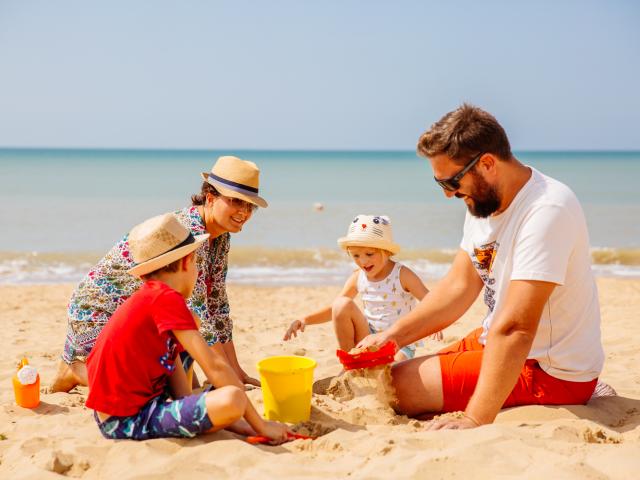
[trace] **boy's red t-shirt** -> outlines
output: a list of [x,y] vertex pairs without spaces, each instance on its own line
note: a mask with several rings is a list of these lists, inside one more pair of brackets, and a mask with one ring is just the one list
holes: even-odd
[[157,281],[148,281],[117,309],[99,335],[94,347],[87,359],[89,393],[86,404],[89,408],[115,416],[128,416],[136,414],[146,403],[163,392],[175,367],[174,363],[178,354],[183,349],[170,330],[197,330],[196,324],[182,296],[164,283]]

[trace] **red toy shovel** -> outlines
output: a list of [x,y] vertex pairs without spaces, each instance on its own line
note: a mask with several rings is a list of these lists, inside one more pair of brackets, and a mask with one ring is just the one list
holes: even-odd
[[[250,436],[246,438],[247,442],[251,444],[266,444],[272,441],[272,439],[268,437],[262,436]],[[290,440],[301,439],[314,439],[316,438],[300,434],[290,433],[286,435]]]

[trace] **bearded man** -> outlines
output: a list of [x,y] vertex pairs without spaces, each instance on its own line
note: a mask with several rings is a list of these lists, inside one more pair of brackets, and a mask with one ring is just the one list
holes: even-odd
[[444,116],[419,138],[418,153],[429,160],[436,181],[448,198],[457,197],[465,202],[467,211],[460,248],[448,273],[417,307],[386,331],[366,337],[358,346],[362,348],[392,341],[400,348],[445,328],[460,318],[483,290],[487,313],[480,327],[458,342],[433,355],[419,357],[394,365],[392,377],[398,400],[397,409],[400,413],[418,417],[436,413],[461,411],[459,415],[444,416],[431,422],[429,428],[471,428],[492,422],[502,407],[531,404],[585,404],[592,395],[604,362],[600,328],[600,312],[597,289],[591,267],[588,231],[583,211],[575,195],[567,186],[518,161],[513,155],[505,131],[493,116],[479,108],[465,104]]

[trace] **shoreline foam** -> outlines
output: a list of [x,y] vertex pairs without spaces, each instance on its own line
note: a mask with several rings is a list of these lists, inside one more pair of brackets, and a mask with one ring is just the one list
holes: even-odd
[[[293,285],[335,285],[342,284],[354,267],[344,253],[336,249],[288,249],[234,246],[230,252],[229,282],[243,284],[259,284],[280,286]],[[68,253],[60,252],[0,252],[0,284],[40,284],[77,283],[99,259],[101,254],[89,252]],[[640,248],[593,248],[592,253],[593,268],[595,275],[604,277],[640,278]],[[445,274],[456,253],[456,249],[406,249],[396,257],[415,271],[426,281],[437,280]]]

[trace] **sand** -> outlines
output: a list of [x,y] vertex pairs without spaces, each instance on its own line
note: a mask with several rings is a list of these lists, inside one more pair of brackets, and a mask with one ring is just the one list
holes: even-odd
[[[33,411],[15,406],[11,384],[15,363],[24,355],[39,369],[44,387],[51,380],[66,332],[65,307],[73,285],[0,286],[0,324],[3,333],[0,368],[0,478],[57,478],[61,475],[86,478],[254,478],[510,478],[636,478],[640,473],[640,348],[636,345],[640,330],[640,280],[599,279],[606,363],[601,378],[617,389],[619,396],[595,399],[585,406],[549,407],[520,407],[502,411],[494,424],[472,430],[425,432],[421,422],[395,415],[382,396],[377,382],[354,375],[332,383],[330,378],[340,371],[331,324],[310,327],[301,336],[286,344],[280,340],[287,325],[298,316],[330,302],[339,287],[304,288],[300,287],[265,288],[230,285],[229,294],[235,325],[234,336],[241,365],[256,376],[255,362],[265,356],[279,354],[305,354],[319,361],[314,378],[321,381],[316,385],[310,421],[297,427],[302,432],[321,436],[314,441],[300,440],[276,447],[250,445],[234,434],[224,431],[190,440],[109,441],[101,437],[90,412],[84,406],[87,390],[82,387],[69,393],[41,394],[41,405]],[[418,353],[432,352],[457,339],[479,324],[485,309],[477,302],[462,320],[444,331],[444,341],[428,340]],[[262,408],[260,389],[248,392],[257,407]],[[386,375],[383,368],[376,375]]]

